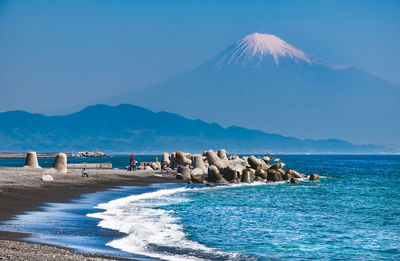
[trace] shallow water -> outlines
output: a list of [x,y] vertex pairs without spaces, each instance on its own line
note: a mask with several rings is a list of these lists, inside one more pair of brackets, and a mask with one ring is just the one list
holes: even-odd
[[35,233],[31,240],[69,246],[82,251],[132,257],[142,259],[149,257],[174,260],[203,259],[231,260],[236,259],[256,260],[285,259],[351,259],[374,260],[379,259],[400,260],[400,156],[300,155],[280,155],[281,160],[289,167],[308,174],[317,173],[324,177],[318,182],[303,181],[299,184],[256,184],[225,187],[206,187],[201,185],[157,184],[147,187],[128,187],[85,195],[69,204],[50,204],[40,212],[31,212],[3,225],[2,229]]

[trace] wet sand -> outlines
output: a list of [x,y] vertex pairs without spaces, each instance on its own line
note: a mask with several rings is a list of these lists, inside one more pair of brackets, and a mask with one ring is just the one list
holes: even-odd
[[[0,167],[0,221],[11,219],[14,216],[23,212],[35,210],[45,202],[65,202],[73,198],[77,198],[82,194],[94,192],[119,186],[145,186],[154,183],[172,183],[182,182],[175,179],[175,175],[154,171],[135,171],[129,172],[125,170],[109,169],[101,169],[89,170],[89,178],[81,177],[80,170],[74,170],[70,173],[64,174],[52,174],[54,181],[45,182],[41,180],[44,169],[32,169],[22,168]],[[23,234],[0,231],[0,259],[11,260],[105,260],[110,258],[103,257],[91,256],[87,257],[61,248],[39,244],[36,244],[20,241],[24,236]],[[36,248],[37,256],[30,254],[33,248]],[[53,251],[55,256],[49,255],[42,256],[42,253],[49,253]],[[90,258],[102,258],[100,259],[87,259]]]

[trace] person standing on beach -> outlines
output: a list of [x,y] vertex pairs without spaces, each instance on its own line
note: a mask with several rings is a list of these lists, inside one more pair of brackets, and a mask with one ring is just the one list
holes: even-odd
[[129,162],[130,160],[130,165],[129,169],[131,172],[134,168],[134,165],[133,154],[131,154],[130,157]]

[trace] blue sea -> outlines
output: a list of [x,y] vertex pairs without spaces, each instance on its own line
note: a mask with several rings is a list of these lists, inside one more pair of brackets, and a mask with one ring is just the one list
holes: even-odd
[[[297,260],[311,259],[400,260],[400,156],[346,155],[277,155],[287,167],[307,174],[318,173],[322,178],[317,182],[302,180],[300,184],[277,183],[271,184],[259,183],[212,187],[201,185],[171,184],[155,184],[145,187],[122,187],[83,195],[66,203],[47,203],[38,211],[28,212],[2,224],[0,229],[5,230],[29,233],[27,240],[72,248],[78,252],[100,254],[144,260]],[[116,156],[111,158],[90,160],[99,162],[108,161],[119,167],[126,166],[127,156]],[[151,161],[156,156],[141,156]]]

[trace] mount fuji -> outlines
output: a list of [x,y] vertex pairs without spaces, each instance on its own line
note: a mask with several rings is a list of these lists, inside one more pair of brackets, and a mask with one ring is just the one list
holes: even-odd
[[297,48],[271,34],[254,33],[246,36],[206,63],[191,71],[187,72],[163,82],[110,99],[107,104],[131,103],[154,110],[173,112],[191,118],[195,118],[228,126],[235,125],[289,136],[318,139],[331,138],[340,138],[356,143],[371,143],[400,148],[400,87],[353,67],[348,67],[335,65]]
[[232,48],[228,49],[227,53],[216,63],[217,68],[221,68],[227,65],[234,64],[239,64],[243,66],[249,66],[258,67],[262,66],[263,61],[267,61],[272,57],[276,66],[279,66],[279,58],[288,58],[296,63],[305,63],[312,64],[308,56],[301,50],[294,47],[272,34],[264,34],[254,33],[247,36],[241,40]]

